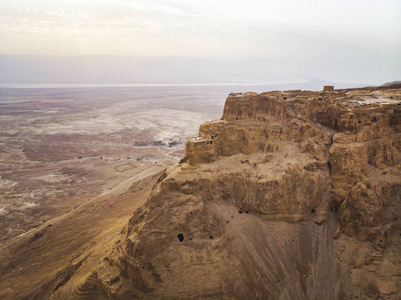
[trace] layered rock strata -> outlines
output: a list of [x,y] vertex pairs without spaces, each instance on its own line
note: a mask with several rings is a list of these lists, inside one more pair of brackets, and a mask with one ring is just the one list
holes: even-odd
[[53,294],[53,298],[61,298],[74,292],[76,297],[105,297],[109,299],[143,298],[156,299],[401,299],[401,166],[401,104],[398,99],[401,89],[379,90],[371,89],[321,92],[296,91],[233,95],[228,97],[221,120],[206,123],[201,126],[198,135],[187,142],[185,156],[179,164],[166,170],[154,187],[149,201],[134,213],[114,250],[75,288],[68,283]]

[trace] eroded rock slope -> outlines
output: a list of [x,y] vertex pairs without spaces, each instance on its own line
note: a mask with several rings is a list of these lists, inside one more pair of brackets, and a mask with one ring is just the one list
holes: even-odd
[[55,299],[71,296],[89,298],[125,299],[129,298],[164,299],[200,299],[401,299],[401,165],[401,89],[364,89],[323,92],[296,91],[240,94],[228,96],[221,121],[205,122],[200,128],[199,136],[187,141],[185,156],[179,164],[166,170],[155,186],[147,203],[134,213],[116,246],[88,276],[72,283],[66,282],[52,294]]

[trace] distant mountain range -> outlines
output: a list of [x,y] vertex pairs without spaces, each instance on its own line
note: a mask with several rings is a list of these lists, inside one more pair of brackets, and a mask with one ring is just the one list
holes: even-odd
[[296,76],[281,74],[272,68],[272,63],[265,60],[224,60],[180,57],[141,57],[119,56],[22,56],[0,55],[0,82],[27,83],[144,83],[222,83],[229,82],[246,84],[251,83],[277,83],[306,81]]
[[[344,74],[349,74],[340,69],[340,75],[336,74],[333,68],[317,63],[313,65],[296,61],[294,57],[293,61],[259,58],[229,59],[174,57],[104,56],[52,56],[0,55],[0,87],[9,87],[7,83],[20,84],[99,84],[137,84],[196,85],[235,85],[242,86],[257,85],[269,86],[276,88],[318,89],[323,85],[333,85],[337,88],[362,87],[369,85],[378,85],[385,80],[377,78],[373,81],[364,79],[362,75],[352,77],[360,83],[351,83]],[[337,78],[336,83],[331,80],[324,80],[321,78]]]

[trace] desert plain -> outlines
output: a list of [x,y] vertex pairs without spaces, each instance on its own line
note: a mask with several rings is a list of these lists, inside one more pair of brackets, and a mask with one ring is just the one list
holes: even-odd
[[16,240],[20,235],[43,224],[50,224],[52,219],[70,212],[87,203],[107,194],[118,195],[124,193],[136,181],[150,176],[179,161],[183,154],[184,145],[187,139],[197,133],[199,124],[207,120],[219,118],[227,91],[218,88],[214,89],[179,87],[128,87],[124,88],[71,88],[33,89],[0,89],[0,249]]

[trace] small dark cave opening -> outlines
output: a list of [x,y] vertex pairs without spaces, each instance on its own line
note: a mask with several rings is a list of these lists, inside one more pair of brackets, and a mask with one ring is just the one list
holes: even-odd
[[183,242],[184,238],[184,235],[181,233],[177,235],[177,239],[178,238],[180,242]]

